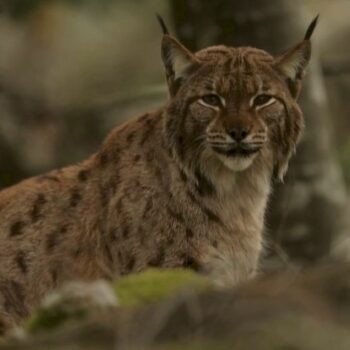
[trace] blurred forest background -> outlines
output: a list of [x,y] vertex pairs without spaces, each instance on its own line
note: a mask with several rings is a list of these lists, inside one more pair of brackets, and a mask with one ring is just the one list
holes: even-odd
[[314,16],[320,12],[320,23],[313,37],[314,54],[302,94],[301,102],[306,118],[307,131],[292,164],[285,184],[276,186],[267,217],[268,252],[264,266],[266,269],[317,262],[326,258],[346,259],[350,257],[349,203],[350,171],[350,30],[349,22],[350,0],[251,0],[247,1],[229,0],[208,1],[192,0],[0,0],[0,188],[14,184],[21,179],[82,160],[95,151],[108,132],[119,123],[165,103],[167,94],[160,55],[161,31],[155,17],[155,11],[162,14],[172,31],[188,48],[195,50],[214,44],[243,45],[256,46],[277,55],[301,40],[308,25]]

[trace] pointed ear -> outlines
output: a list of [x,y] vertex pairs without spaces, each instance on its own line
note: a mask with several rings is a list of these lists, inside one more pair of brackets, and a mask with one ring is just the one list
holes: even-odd
[[305,74],[305,71],[311,57],[311,43],[310,39],[317,24],[318,16],[312,21],[307,30],[303,41],[291,49],[276,58],[275,66],[278,71],[286,78],[292,95],[295,99],[299,96],[301,88],[301,82]]
[[166,76],[171,96],[175,95],[180,86],[182,81],[197,67],[199,66],[199,62],[195,56],[179,42],[173,37],[168,34],[164,34],[162,41],[162,57],[165,68]]
[[194,69],[199,66],[199,62],[197,58],[177,40],[169,34],[169,31],[162,17],[158,14],[155,14],[158,20],[163,32],[162,47],[161,46],[162,59],[165,67],[166,75],[170,93],[171,96],[174,96],[179,88],[182,82],[187,76]]

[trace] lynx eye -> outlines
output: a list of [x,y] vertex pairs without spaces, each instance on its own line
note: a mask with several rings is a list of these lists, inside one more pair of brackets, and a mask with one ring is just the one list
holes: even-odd
[[200,98],[199,102],[204,105],[211,107],[219,107],[222,105],[221,100],[219,96],[214,94],[209,94]]
[[261,95],[256,96],[253,103],[255,107],[261,107],[267,105],[268,105],[274,102],[275,100],[272,96],[265,94],[261,94]]

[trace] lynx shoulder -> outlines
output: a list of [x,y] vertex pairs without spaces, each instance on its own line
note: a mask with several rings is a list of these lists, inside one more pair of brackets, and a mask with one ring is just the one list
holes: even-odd
[[303,118],[297,102],[301,82],[311,51],[310,38],[315,22],[313,22],[304,40],[281,56],[274,57],[264,51],[247,47],[212,46],[193,54],[168,33],[163,34],[162,53],[170,95],[167,105],[155,112],[146,114],[115,129],[107,138],[98,152],[82,163],[27,180],[0,192],[0,329],[4,330],[27,316],[47,292],[70,280],[84,280],[109,279],[151,267],[186,267],[201,271],[221,285],[235,284],[254,275],[262,245],[264,214],[272,177],[282,179],[303,128]]

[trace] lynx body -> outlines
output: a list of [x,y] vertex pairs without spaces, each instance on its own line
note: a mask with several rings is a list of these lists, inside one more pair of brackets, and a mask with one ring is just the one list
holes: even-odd
[[234,284],[252,277],[256,271],[261,250],[265,211],[272,176],[282,179],[303,127],[302,114],[296,102],[303,73],[310,56],[310,37],[315,23],[312,23],[305,40],[281,56],[273,57],[264,51],[252,48],[237,48],[221,46],[210,47],[193,54],[166,32],[163,37],[162,52],[170,94],[167,104],[156,112],[146,114],[115,129],[107,138],[98,152],[82,163],[27,180],[0,193],[0,332],[17,323],[28,315],[46,293],[69,280],[84,280],[109,279],[151,267],[189,267],[207,274],[220,285]]

